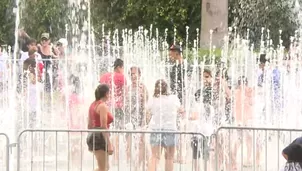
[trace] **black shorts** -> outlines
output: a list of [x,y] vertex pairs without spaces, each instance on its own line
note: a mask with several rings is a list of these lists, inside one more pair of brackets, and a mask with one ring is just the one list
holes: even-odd
[[107,144],[105,139],[102,133],[98,132],[90,132],[87,137],[86,142],[88,146],[89,151],[95,151],[100,150],[107,151]]

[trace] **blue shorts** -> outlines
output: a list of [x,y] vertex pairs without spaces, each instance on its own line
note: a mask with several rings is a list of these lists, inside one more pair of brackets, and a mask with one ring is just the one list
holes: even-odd
[[[171,147],[176,146],[178,141],[178,136],[176,134],[168,133],[151,133],[150,138],[150,145],[152,146],[156,146]],[[168,130],[152,130],[155,131],[170,131]]]

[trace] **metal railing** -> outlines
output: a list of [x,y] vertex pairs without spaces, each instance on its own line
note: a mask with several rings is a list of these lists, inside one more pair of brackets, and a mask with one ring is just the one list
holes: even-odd
[[10,150],[9,145],[10,144],[8,135],[4,133],[0,133],[0,170],[9,171],[9,164],[10,161],[9,148]]
[[[293,139],[301,136],[302,130],[292,129],[264,128],[240,127],[221,127],[210,137],[206,137],[200,133],[192,132],[161,131],[109,130],[49,130],[39,129],[25,130],[20,133],[17,138],[17,154],[16,158],[17,164],[17,171],[30,170],[82,170],[91,170],[97,168],[98,164],[94,155],[98,149],[108,150],[106,146],[100,147],[100,137],[101,133],[109,133],[111,141],[114,147],[114,152],[112,156],[107,159],[111,170],[147,170],[148,167],[153,166],[160,168],[165,168],[164,164],[164,160],[173,162],[178,153],[182,154],[187,161],[181,164],[172,164],[175,171],[183,171],[230,170],[279,170],[286,162],[281,154],[284,147],[291,143]],[[0,165],[0,169],[9,171],[10,157],[10,145],[9,138],[5,133],[0,133],[0,148]],[[152,165],[152,160],[156,160],[159,164]],[[87,136],[89,141],[93,145],[87,146]],[[165,156],[160,152],[164,148]],[[183,148],[177,148],[180,144]]]
[[[98,165],[93,153],[89,152],[86,140],[87,135],[93,135],[93,149],[97,150],[103,148],[97,145],[100,145],[100,133],[109,133],[111,141],[115,149],[111,159],[108,159],[111,170],[147,170],[148,165],[152,159],[159,160],[159,164],[153,167],[165,168],[163,160],[169,160],[171,161],[175,171],[181,170],[188,171],[190,170],[195,171],[195,167],[203,167],[206,171],[208,159],[206,154],[206,138],[202,134],[193,132],[158,131],[128,131],[106,130],[24,130],[18,135],[17,152],[17,171],[28,170],[48,170],[52,167],[52,170],[91,170],[97,168]],[[186,164],[173,164],[175,153],[179,153],[177,147],[179,143],[183,144],[183,148],[189,140],[197,139],[196,149],[198,149],[199,157],[195,161],[192,151],[193,148],[188,148],[186,155],[191,157],[186,157],[187,161]],[[165,157],[162,156],[161,151],[163,147],[165,150]],[[180,142],[179,136],[183,137]]]
[[283,167],[286,162],[282,155],[282,150],[296,138],[301,136],[302,130],[294,129],[265,128],[239,127],[222,127],[217,130],[215,137],[215,160],[216,164],[215,166],[215,170],[248,170],[261,170],[265,171],[270,170],[279,170]]

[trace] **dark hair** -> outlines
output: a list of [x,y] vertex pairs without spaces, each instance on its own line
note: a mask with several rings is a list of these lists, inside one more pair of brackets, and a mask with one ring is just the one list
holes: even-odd
[[266,62],[270,62],[270,59],[266,59],[266,54],[260,54],[259,59],[258,57],[259,63],[265,64]]
[[177,45],[173,45],[168,49],[171,51],[178,52],[176,53],[181,54],[182,50],[181,46]]
[[159,97],[161,95],[168,95],[168,86],[166,82],[162,79],[158,80],[157,80],[155,84],[154,95],[152,96],[156,97]]
[[296,143],[292,143],[292,144],[288,146],[288,148],[290,151],[290,153],[288,155],[288,162],[302,162],[302,147],[301,145]]
[[95,101],[97,101],[105,97],[106,95],[109,91],[109,86],[105,84],[101,84],[96,88],[95,93]]
[[23,71],[31,70],[30,71],[31,73],[35,73],[36,64],[36,60],[32,58],[29,58],[25,60],[23,64]]
[[201,93],[201,89],[197,90],[195,94],[194,93],[195,99],[195,101],[198,102],[200,101]]
[[130,68],[130,73],[131,75],[131,71],[134,69],[136,69],[139,75],[141,75],[141,71],[139,67],[134,66]]
[[73,85],[74,85],[75,89],[73,92],[74,93],[79,94],[80,92],[81,85],[80,87],[81,83],[80,85],[80,78],[79,77],[72,74],[69,78],[69,83]]
[[35,39],[31,38],[29,38],[26,42],[26,46],[30,45],[34,43],[38,43],[37,42]]
[[205,69],[204,68],[203,73],[207,73],[208,74],[212,77],[212,73],[210,69]]
[[118,68],[119,67],[123,67],[124,65],[124,63],[122,59],[119,58],[114,61],[114,66],[113,64],[114,69]]

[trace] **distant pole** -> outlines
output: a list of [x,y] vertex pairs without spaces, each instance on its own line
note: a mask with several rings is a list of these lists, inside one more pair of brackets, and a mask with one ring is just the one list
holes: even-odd
[[222,46],[223,44],[223,39],[226,34],[227,34],[228,30],[228,0],[201,0],[201,29],[200,40],[200,44],[202,48],[208,48],[210,44],[210,30],[213,30],[212,45],[216,46],[218,48]]

